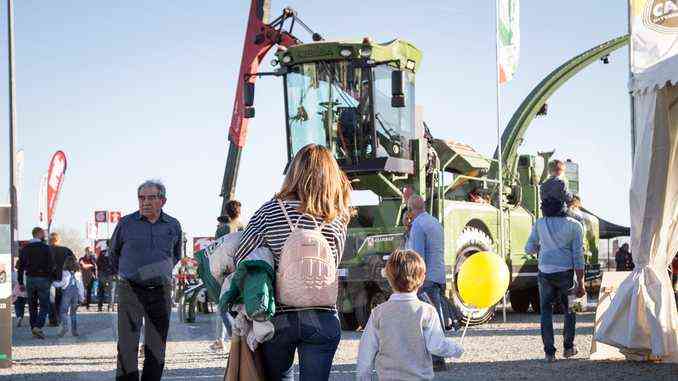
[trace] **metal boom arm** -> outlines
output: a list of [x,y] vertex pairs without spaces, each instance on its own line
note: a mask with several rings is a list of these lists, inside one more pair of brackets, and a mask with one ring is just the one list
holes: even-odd
[[[228,201],[234,198],[236,183],[242,150],[246,141],[248,121],[245,117],[244,90],[245,81],[252,83],[256,81],[261,61],[275,44],[287,47],[295,45],[302,42],[291,34],[291,30],[297,18],[293,10],[286,7],[282,15],[269,24],[270,0],[252,0],[245,37],[234,102],[229,132],[229,146],[226,166],[220,195],[223,199],[220,216],[225,216],[225,207]],[[284,31],[283,27],[287,19],[293,20],[289,31]],[[303,23],[299,23],[305,27]]]

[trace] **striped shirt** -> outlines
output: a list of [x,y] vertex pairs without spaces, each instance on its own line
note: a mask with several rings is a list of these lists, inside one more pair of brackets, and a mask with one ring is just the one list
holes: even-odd
[[[277,269],[283,245],[291,233],[291,229],[283,211],[275,198],[263,205],[250,219],[243,233],[239,246],[234,255],[234,262],[236,266],[251,252],[262,245],[272,251],[275,268]],[[342,218],[338,217],[331,222],[323,225],[322,233],[328,242],[338,267],[340,263],[346,237],[347,225]],[[301,203],[296,200],[284,200],[285,208],[293,224],[297,224],[297,227],[307,229],[316,229],[318,225],[322,223],[322,219],[316,218],[317,224],[312,217],[307,214],[303,214],[298,211]],[[289,309],[287,308],[279,308],[280,311]]]

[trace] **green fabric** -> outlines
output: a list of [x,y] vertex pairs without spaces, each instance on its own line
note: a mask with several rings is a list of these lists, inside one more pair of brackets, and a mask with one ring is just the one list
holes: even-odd
[[198,275],[205,285],[211,300],[219,300],[219,296],[221,292],[221,286],[211,273],[209,263],[209,258],[206,254],[206,250],[203,249],[194,254],[194,259],[196,259],[198,263],[198,269],[197,271]]
[[247,315],[254,320],[262,321],[271,319],[275,312],[275,295],[273,286],[274,272],[270,264],[262,260],[245,260],[240,262],[232,278],[229,290],[223,294],[219,300],[219,308],[223,311],[228,311],[235,304],[244,304]]

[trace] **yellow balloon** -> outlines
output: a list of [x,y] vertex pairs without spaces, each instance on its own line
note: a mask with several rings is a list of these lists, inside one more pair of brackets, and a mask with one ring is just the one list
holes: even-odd
[[489,252],[477,252],[464,261],[460,269],[457,279],[457,285],[461,299],[467,305],[477,308],[488,308],[499,302],[508,289],[510,274],[507,266],[504,260],[496,254]]

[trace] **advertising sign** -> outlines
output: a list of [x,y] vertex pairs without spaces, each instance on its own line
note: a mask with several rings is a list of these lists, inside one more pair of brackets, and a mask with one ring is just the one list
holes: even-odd
[[102,223],[106,223],[108,219],[108,211],[95,211],[94,219],[97,224]]
[[678,54],[678,0],[630,0],[631,49],[632,53],[631,62],[631,69],[634,74],[642,73],[657,64],[673,56]]
[[120,220],[122,216],[120,211],[109,211],[109,222],[112,223],[116,223]]
[[11,301],[12,281],[12,266],[10,236],[10,208],[7,206],[0,206],[0,368],[7,368],[11,366],[11,359],[12,355],[11,351],[12,329]]

